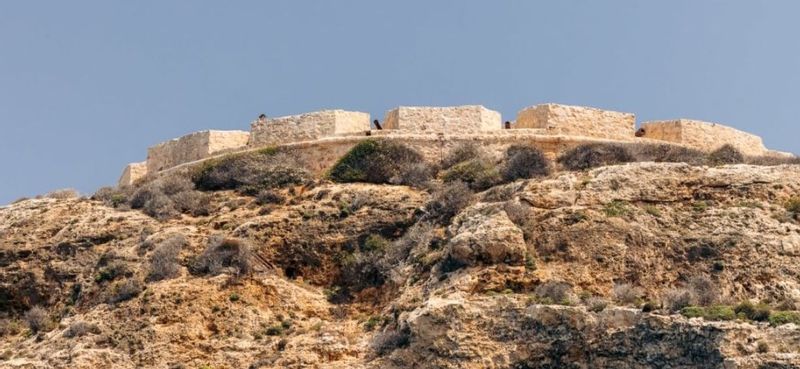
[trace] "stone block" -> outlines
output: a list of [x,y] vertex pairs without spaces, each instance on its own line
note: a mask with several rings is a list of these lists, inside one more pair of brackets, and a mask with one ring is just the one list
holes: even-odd
[[210,157],[216,154],[245,147],[249,141],[250,133],[243,131],[222,131],[209,130],[194,133],[159,144],[148,149],[147,164],[147,173],[153,173],[182,164]]
[[316,140],[321,138],[353,134],[351,135],[363,134],[370,129],[370,117],[368,113],[339,110],[326,110],[322,111],[267,119],[263,121],[255,121],[251,123],[251,133],[250,146],[264,146]]
[[449,134],[468,133],[474,133],[501,130],[501,114],[479,105],[466,105],[468,106],[444,107],[399,107],[387,112],[383,124],[383,128],[389,130],[397,130],[412,133],[445,133]]
[[594,108],[553,104],[543,104],[525,108],[519,112],[514,128],[539,129],[541,134],[552,135],[578,136],[622,140],[630,140],[634,139],[635,120],[634,114],[604,110]]
[[677,143],[693,148],[705,151],[712,151],[726,144],[730,144],[738,149],[745,155],[766,155],[768,151],[759,136],[744,132],[721,124],[685,119],[645,122],[639,130],[641,130],[641,137]]
[[147,167],[146,162],[140,162],[136,163],[131,163],[126,166],[121,176],[118,181],[118,186],[128,186],[132,185],[137,181],[147,175]]

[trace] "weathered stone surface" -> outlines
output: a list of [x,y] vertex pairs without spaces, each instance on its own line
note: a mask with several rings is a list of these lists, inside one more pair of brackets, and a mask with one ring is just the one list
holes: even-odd
[[603,110],[593,108],[555,104],[542,104],[523,109],[518,113],[515,128],[528,128],[543,129],[543,134],[556,135],[567,135],[604,138],[620,140],[632,140],[634,136],[635,114]]
[[121,176],[118,181],[118,186],[129,186],[134,184],[138,180],[146,176],[147,172],[147,167],[146,162],[139,162],[137,163],[131,163],[126,166]]
[[686,119],[646,122],[642,124],[643,137],[648,138],[678,143],[694,148],[706,151],[712,151],[728,143],[747,155],[763,155],[768,153],[760,137],[719,124]]
[[332,136],[350,134],[363,134],[370,129],[370,117],[368,113],[339,110],[327,110],[317,112],[267,119],[263,121],[255,121],[251,123],[251,137],[250,146],[263,146],[305,141],[310,141]]
[[194,133],[156,145],[148,149],[147,168],[147,173],[153,173],[182,164],[206,158],[218,153],[245,147],[249,139],[250,133],[242,131],[223,131],[209,130]]
[[503,263],[518,265],[524,261],[526,249],[524,238],[521,230],[511,222],[506,214],[500,206],[493,204],[481,204],[467,209],[454,219],[450,229],[454,235],[449,244],[449,254],[455,260],[467,265],[473,265],[479,263],[490,264]]
[[387,112],[383,124],[384,129],[405,131],[419,133],[439,133],[454,134],[475,132],[494,131],[501,129],[501,114],[479,105],[466,105],[468,106],[444,107],[399,107]]

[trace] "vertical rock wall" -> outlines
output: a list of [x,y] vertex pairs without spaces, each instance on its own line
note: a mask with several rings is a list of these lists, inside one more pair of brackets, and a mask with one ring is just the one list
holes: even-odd
[[760,137],[719,124],[692,120],[680,119],[678,120],[647,122],[642,125],[643,137],[647,138],[678,143],[694,148],[706,151],[712,151],[726,144],[732,145],[747,155],[765,155],[768,151]]
[[499,113],[479,105],[467,105],[469,106],[445,107],[399,107],[388,112],[385,117],[383,125],[384,129],[405,131],[411,133],[441,133],[450,134],[483,132],[501,130],[501,117]]

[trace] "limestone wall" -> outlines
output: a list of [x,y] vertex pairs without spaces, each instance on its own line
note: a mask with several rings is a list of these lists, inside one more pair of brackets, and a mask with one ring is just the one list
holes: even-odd
[[642,125],[643,137],[647,138],[678,143],[694,148],[706,151],[712,151],[726,144],[730,144],[738,149],[745,155],[765,155],[770,151],[764,146],[761,137],[719,124],[685,119],[678,120],[646,122]]
[[634,114],[603,110],[593,108],[552,104],[543,104],[525,108],[519,112],[514,128],[533,128],[543,130],[542,134],[555,135],[568,135],[612,139],[628,141],[634,139],[635,118]]
[[479,105],[466,105],[468,106],[444,107],[399,107],[387,112],[384,118],[383,128],[389,130],[399,130],[418,133],[470,133],[501,130],[501,117],[499,113]]
[[132,185],[137,181],[147,175],[147,167],[146,162],[140,162],[136,163],[131,163],[126,166],[121,176],[118,181],[118,186],[128,186]]
[[370,117],[368,113],[346,111],[342,110],[328,110],[297,115],[266,119],[265,121],[255,121],[251,123],[251,129],[250,146],[262,146],[275,145],[293,142],[308,141],[339,135],[363,133],[370,129]]
[[156,145],[148,149],[146,165],[148,173],[154,173],[184,163],[199,160],[221,152],[238,149],[246,146],[249,140],[250,133],[242,131],[203,131],[194,133]]

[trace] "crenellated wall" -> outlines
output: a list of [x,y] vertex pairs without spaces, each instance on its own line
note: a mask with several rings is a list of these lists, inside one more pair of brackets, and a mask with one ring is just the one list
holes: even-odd
[[339,110],[327,110],[322,111],[255,121],[251,123],[251,133],[249,146],[267,146],[293,142],[310,141],[340,135],[363,133],[370,130],[370,117],[368,113]]
[[763,144],[760,137],[718,124],[684,119],[644,123],[638,135],[634,133],[635,118],[633,114],[584,107],[553,104],[542,104],[523,109],[510,129],[504,129],[500,113],[478,105],[446,107],[398,107],[387,112],[382,125],[383,130],[371,129],[369,113],[340,110],[329,110],[255,121],[251,123],[251,132],[235,131],[204,131],[191,134],[159,144],[148,149],[147,162],[128,164],[119,180],[119,185],[130,185],[144,176],[228,152],[251,150],[267,146],[281,146],[296,149],[294,154],[315,171],[322,172],[354,145],[369,136],[401,141],[420,151],[430,161],[440,160],[446,151],[463,142],[474,141],[496,155],[512,144],[519,143],[533,144],[552,157],[566,149],[586,142],[664,142],[709,151],[729,143],[747,155],[787,156],[792,155],[768,150]]
[[755,135],[738,130],[721,124],[684,119],[676,120],[645,122],[640,129],[642,137],[658,140],[679,143],[694,148],[706,151],[712,151],[726,144],[730,144],[738,149],[745,155],[765,155],[769,150],[764,146],[761,138]]
[[542,129],[542,134],[553,135],[570,135],[630,141],[634,138],[635,120],[634,114],[611,111],[585,107],[551,104],[542,104],[523,109],[518,113],[515,128],[525,128]]

